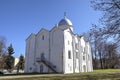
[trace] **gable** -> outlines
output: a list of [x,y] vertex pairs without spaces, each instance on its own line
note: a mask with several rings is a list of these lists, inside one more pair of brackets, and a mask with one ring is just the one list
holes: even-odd
[[43,28],[36,34],[36,36],[40,36],[44,34],[49,34],[49,31]]
[[33,33],[31,33],[26,40],[26,41],[30,39],[34,36],[36,35]]

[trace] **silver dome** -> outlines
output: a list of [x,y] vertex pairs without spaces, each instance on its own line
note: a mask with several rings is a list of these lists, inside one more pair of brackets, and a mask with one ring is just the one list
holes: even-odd
[[58,26],[65,25],[72,26],[72,22],[68,19],[65,17],[61,20],[60,21],[58,25]]

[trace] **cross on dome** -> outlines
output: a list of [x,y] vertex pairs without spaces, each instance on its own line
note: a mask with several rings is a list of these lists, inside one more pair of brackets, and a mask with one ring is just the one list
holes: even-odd
[[66,12],[64,12],[64,18],[66,18]]

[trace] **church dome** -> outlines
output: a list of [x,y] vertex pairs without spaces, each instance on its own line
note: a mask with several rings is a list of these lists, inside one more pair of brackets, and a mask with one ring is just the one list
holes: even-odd
[[65,25],[72,26],[72,23],[68,18],[64,17],[65,18],[61,19],[58,25],[58,26]]

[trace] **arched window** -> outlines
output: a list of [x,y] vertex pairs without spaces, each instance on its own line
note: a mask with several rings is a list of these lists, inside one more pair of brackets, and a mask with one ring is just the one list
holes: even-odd
[[90,60],[90,56],[88,54],[88,60]]
[[86,52],[86,48],[84,46],[84,55]]
[[86,72],[86,66],[84,64],[83,67],[84,72]]
[[85,60],[85,56],[83,56],[83,60]]
[[32,67],[28,68],[31,70],[32,70]]
[[68,54],[68,58],[71,59],[71,51],[69,49]]
[[79,54],[80,53],[76,52],[76,59],[79,59]]
[[40,73],[43,73],[43,64],[41,64],[40,67]]
[[75,48],[78,49],[78,43],[75,43]]
[[42,40],[44,40],[44,34],[42,37]]
[[69,40],[68,42],[68,46],[70,44]]

